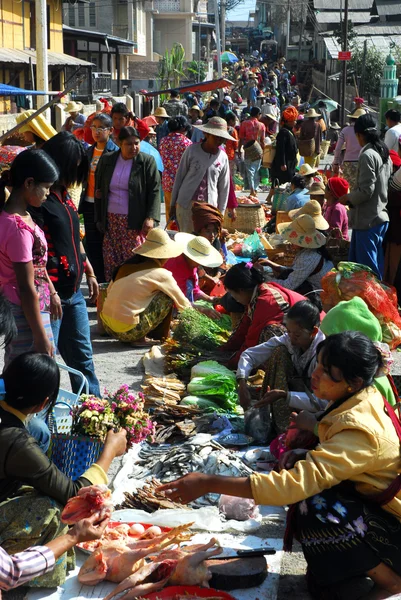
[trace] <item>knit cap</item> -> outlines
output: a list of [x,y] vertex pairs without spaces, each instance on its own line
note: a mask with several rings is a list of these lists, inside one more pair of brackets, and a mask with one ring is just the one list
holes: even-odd
[[357,331],[364,334],[373,342],[382,342],[382,330],[378,320],[369,309],[365,301],[361,298],[357,296],[348,301],[342,301],[330,310],[323,319],[320,327],[323,333],[327,336],[348,331]]
[[338,199],[349,192],[349,183],[344,178],[336,177],[331,177],[328,181],[327,185],[335,197],[337,199]]

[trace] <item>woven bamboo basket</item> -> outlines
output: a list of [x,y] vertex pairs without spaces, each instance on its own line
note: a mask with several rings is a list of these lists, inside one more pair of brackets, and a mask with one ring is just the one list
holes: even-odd
[[68,188],[68,192],[76,207],[78,209],[79,204],[81,195],[82,193],[82,184]]
[[226,211],[223,222],[223,228],[227,229],[230,233],[234,233],[236,230],[245,233],[253,233],[257,227],[263,228],[266,223],[265,213],[263,207],[258,204],[241,206],[240,203],[236,209],[237,218],[234,222],[229,218],[228,211]]
[[282,266],[291,267],[294,261],[296,253],[296,250],[292,248],[292,244],[286,244],[284,243],[271,250],[267,250],[267,257],[274,262]]
[[277,211],[276,216],[276,233],[278,233],[278,228],[277,226],[282,223],[287,223],[291,222],[288,212],[284,211]]

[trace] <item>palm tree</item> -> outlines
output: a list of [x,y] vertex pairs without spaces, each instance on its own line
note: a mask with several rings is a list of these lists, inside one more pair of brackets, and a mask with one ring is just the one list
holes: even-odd
[[183,72],[185,60],[185,51],[183,45],[176,42],[170,51],[166,50],[159,66],[158,77],[159,89],[169,89],[179,87],[181,78],[186,75]]

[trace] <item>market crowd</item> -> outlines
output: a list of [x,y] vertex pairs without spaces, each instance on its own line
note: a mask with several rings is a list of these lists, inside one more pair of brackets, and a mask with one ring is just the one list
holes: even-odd
[[[290,549],[293,536],[301,543],[308,565],[308,586],[313,598],[385,598],[401,591],[401,428],[384,321],[386,302],[372,309],[371,293],[382,294],[392,286],[401,293],[401,114],[394,108],[386,113],[387,130],[383,141],[374,112],[358,97],[342,128],[332,120],[333,102],[322,97],[311,106],[304,87],[288,69],[284,58],[275,62],[255,54],[247,62],[244,56],[222,74],[234,83],[219,96],[174,91],[148,117],[137,118],[120,102],[86,118],[79,103],[69,102],[63,131],[57,133],[40,114],[21,128],[18,137],[8,141],[9,168],[3,168],[0,181],[0,333],[4,336],[5,366],[0,385],[0,590],[6,590],[31,580],[43,587],[61,586],[72,563],[72,548],[78,542],[101,537],[108,519],[96,514],[68,530],[60,521],[60,508],[84,486],[107,483],[107,472],[113,459],[126,451],[125,431],[110,431],[99,459],[74,481],[61,472],[47,456],[51,436],[45,418],[56,402],[61,377],[54,359],[56,349],[68,366],[84,374],[92,395],[102,397],[94,365],[87,306],[81,287],[85,275],[90,303],[97,304],[103,334],[144,349],[167,338],[175,314],[190,308],[216,320],[218,306],[239,319],[229,340],[221,348],[221,362],[236,371],[239,400],[248,423],[266,418],[265,442],[277,459],[277,468],[269,474],[256,472],[248,478],[230,478],[194,473],[161,487],[174,500],[185,503],[209,492],[255,499],[256,504],[289,505],[285,547]],[[261,235],[266,242],[276,236],[292,251],[289,267],[265,256],[227,265],[227,223],[233,230],[242,204],[236,193],[241,186],[249,192],[248,203],[257,202],[264,191],[270,211]],[[329,306],[322,291],[332,274],[348,279],[347,291]],[[265,372],[260,398],[252,396],[248,380],[260,366]],[[347,249],[339,272],[332,247]],[[335,155],[331,172],[320,168],[328,151]],[[162,201],[166,207],[167,231],[160,227]],[[72,390],[79,390],[79,378],[71,374]],[[213,290],[222,283],[225,295],[216,297]],[[352,285],[361,272],[362,289]]]

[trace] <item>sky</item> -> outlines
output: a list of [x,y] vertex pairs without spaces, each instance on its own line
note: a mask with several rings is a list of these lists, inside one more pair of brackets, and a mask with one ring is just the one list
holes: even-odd
[[249,11],[254,11],[256,3],[255,0],[245,0],[241,4],[231,11],[227,12],[227,21],[236,20],[247,20],[249,15]]

